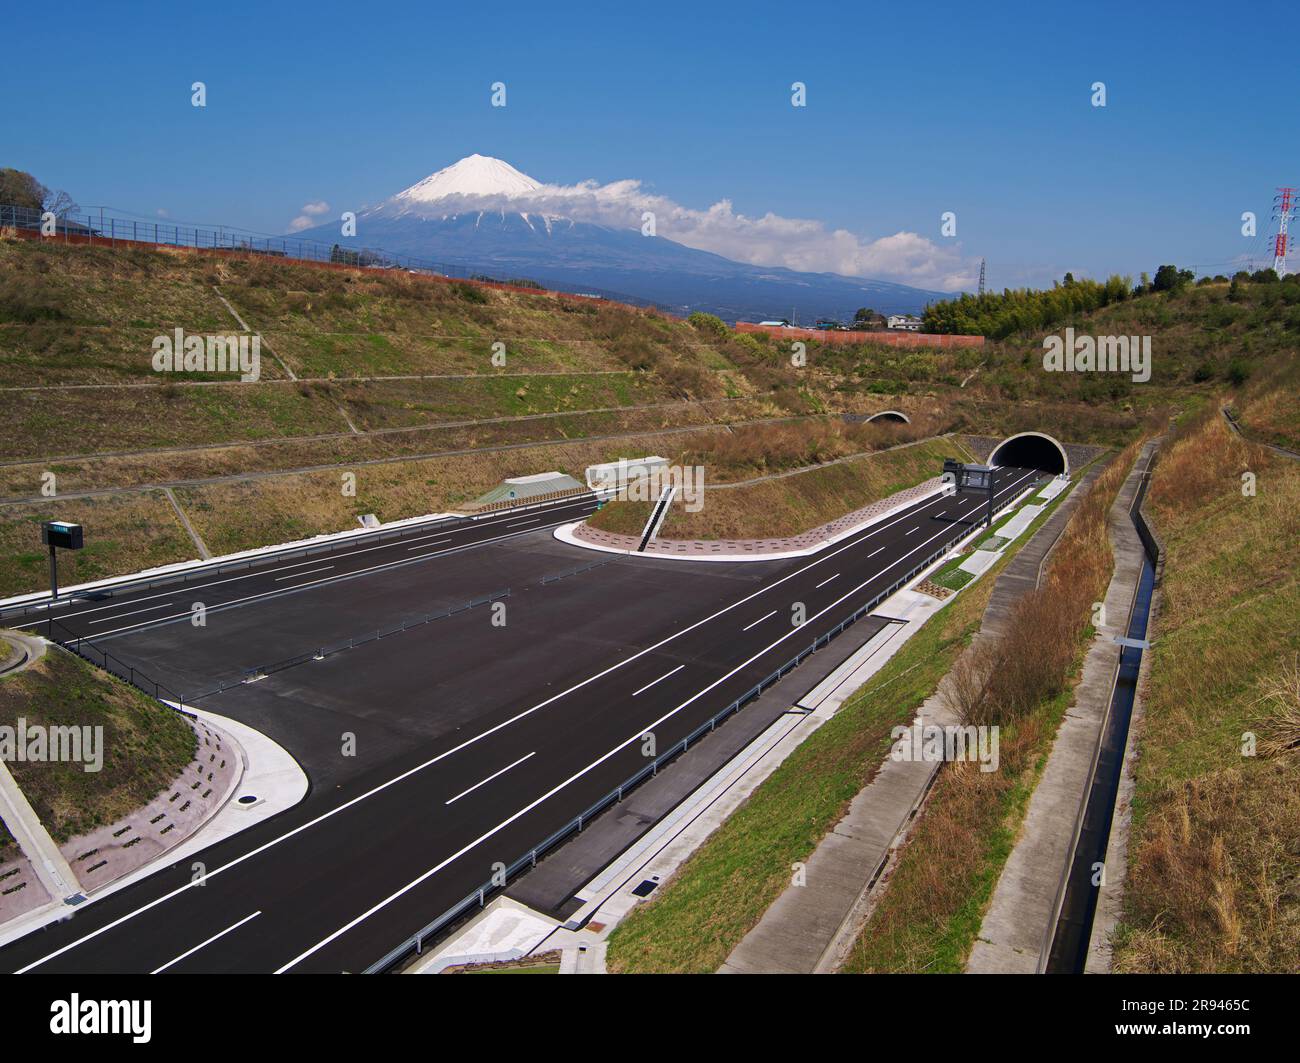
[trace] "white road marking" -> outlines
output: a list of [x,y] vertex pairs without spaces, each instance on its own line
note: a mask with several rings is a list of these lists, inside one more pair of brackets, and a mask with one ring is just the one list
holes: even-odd
[[819,589],[835,579],[839,577],[840,573],[835,574],[822,582],[817,584],[815,589]]
[[776,610],[771,611],[750,624],[742,628],[742,631],[747,631],[756,626],[760,623],[776,614]]
[[[491,829],[446,858],[276,970],[276,974],[284,973],[351,930],[377,912],[417,887],[462,856],[499,832],[628,746],[643,739],[644,735],[660,725],[802,629],[793,628],[775,641],[677,706],[612,749]],[[837,606],[882,574],[883,570],[867,579],[809,619],[810,623]],[[894,564],[924,548],[930,542],[948,533],[951,529],[945,528],[897,559]],[[1017,479],[1006,491],[1021,481]]]
[[197,952],[208,945],[244,925],[261,914],[260,910],[253,913],[224,930],[211,937],[165,964],[150,973],[159,974]]
[[920,525],[907,531],[905,534],[908,535],[912,534],[920,529]]
[[[331,583],[339,579],[358,576],[407,564],[419,559],[402,560],[386,562],[367,568],[341,573],[339,577],[328,577],[299,584],[288,590],[294,590],[326,583]],[[241,598],[215,603],[211,609],[223,608],[274,596],[282,592],[278,590],[269,590]],[[104,637],[145,626],[145,624],[134,624],[100,633],[95,637]],[[158,618],[146,624],[158,624],[189,616],[190,612],[186,612]],[[15,626],[19,628],[31,626],[38,626],[46,622],[42,620]],[[477,540],[469,545],[478,545],[498,541],[497,539]],[[509,535],[500,535],[501,540],[526,532],[516,532]],[[445,553],[462,547],[448,547]],[[74,618],[83,614],[70,614]],[[188,589],[203,589],[200,587]],[[436,554],[429,556],[440,556]],[[138,600],[148,600],[143,598]]]
[[[187,592],[199,590],[318,563],[321,558],[317,557],[295,563],[251,571],[222,579],[187,584],[184,588]],[[378,550],[391,548],[403,542],[416,542],[444,534],[448,529],[444,527],[427,535],[411,537],[354,550],[339,551],[344,556],[356,556]],[[68,615],[78,617],[117,608],[122,604],[132,604],[176,593],[174,588],[157,594],[135,597],[128,603],[117,603],[89,609],[81,609]],[[496,519],[464,524],[454,531],[474,529],[496,525],[510,518],[502,517]],[[357,570],[357,574],[382,569],[388,565],[379,565],[366,569]],[[548,514],[571,508],[572,503],[554,507]],[[34,626],[46,621],[30,621],[16,626],[20,628]],[[491,542],[490,538],[466,545]],[[247,597],[239,601],[253,600]],[[441,524],[443,520],[431,522]]]
[[97,620],[88,621],[89,624],[94,624],[113,621],[124,617],[171,606],[173,602],[166,602],[152,606],[126,613],[118,614],[108,617],[104,617]]
[[[911,515],[903,514],[896,520],[885,523],[768,585],[609,667],[394,777],[208,872],[203,881],[207,881],[306,831],[526,717],[579,689],[654,651],[860,543]],[[636,735],[471,843],[281,968],[276,973],[289,969],[455,860],[508,825],[630,743],[640,740],[650,728],[641,728]],[[100,927],[36,960],[14,973],[26,973],[65,953],[194,888],[198,883],[191,881]],[[794,629],[651,725],[656,726],[740,670],[799,629]],[[856,588],[811,618],[814,620],[856,593]],[[998,494],[1002,494],[1019,483],[1019,478]]]
[[868,554],[867,557],[869,559],[875,556],[887,548],[882,546],[882,547]]
[[408,547],[408,552],[416,550],[422,550],[431,548],[442,543],[451,541],[451,537],[449,537],[426,544]]
[[518,760],[494,773],[486,778],[475,784],[459,794],[444,803],[449,805],[498,777],[514,767],[535,756],[536,751],[533,751]]
[[298,578],[302,576],[309,575],[319,572],[334,570],[334,565],[309,570],[304,572],[294,573],[284,576],[278,577],[273,581],[277,582],[293,578]]
[[538,517],[523,521],[517,522],[513,524],[507,524],[506,528],[518,527],[521,526],[539,521],[542,518]]
[[634,697],[680,671],[686,666],[683,664],[675,668],[634,692],[631,696]]

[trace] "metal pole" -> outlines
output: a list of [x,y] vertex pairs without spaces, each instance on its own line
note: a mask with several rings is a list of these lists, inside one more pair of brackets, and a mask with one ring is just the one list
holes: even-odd
[[57,571],[56,548],[52,543],[49,548],[50,558],[50,571],[51,601],[56,600],[58,596],[58,584]]

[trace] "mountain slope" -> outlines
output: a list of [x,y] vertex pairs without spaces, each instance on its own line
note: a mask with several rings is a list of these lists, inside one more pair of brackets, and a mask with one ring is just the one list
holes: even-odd
[[535,195],[546,187],[502,161],[475,154],[420,181],[376,207],[358,214],[356,238],[342,238],[333,224],[295,235],[356,248],[370,247],[438,262],[466,265],[493,275],[525,276],[550,286],[572,290],[612,290],[660,303],[680,314],[702,309],[730,321],[782,317],[811,321],[820,317],[849,318],[864,305],[883,313],[918,312],[945,294],[883,281],[744,264],[660,237],[528,209]]

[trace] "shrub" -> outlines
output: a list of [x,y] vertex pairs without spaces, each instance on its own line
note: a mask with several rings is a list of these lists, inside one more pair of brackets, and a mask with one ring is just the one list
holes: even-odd
[[726,337],[729,331],[725,323],[715,315],[697,311],[691,314],[687,319],[688,323],[701,332],[708,332],[720,338]]

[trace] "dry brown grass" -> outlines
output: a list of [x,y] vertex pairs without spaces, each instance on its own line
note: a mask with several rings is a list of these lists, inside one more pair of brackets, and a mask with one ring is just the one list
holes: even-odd
[[1293,655],[1291,659],[1283,663],[1278,671],[1262,677],[1258,683],[1261,693],[1256,703],[1262,710],[1259,727],[1262,734],[1260,752],[1266,756],[1278,757],[1300,755],[1300,655]]
[[[1070,702],[1082,659],[1089,606],[1109,579],[1111,555],[1089,547],[1104,530],[1105,517],[1140,445],[1136,442],[1112,460],[1074,510],[1049,569],[1043,590],[1024,597],[1000,637],[982,637],[964,652],[938,689],[967,724],[999,726],[1001,763],[997,772],[983,773],[972,764],[945,764],[910,838],[844,968],[851,972],[958,972],[963,970],[990,897],[1012,848],[1056,731]],[[1088,560],[1085,566],[1073,562],[1076,548]],[[1032,654],[1010,652],[1027,644],[1036,648]]]
[[56,841],[60,842],[120,818],[145,804],[178,775],[195,754],[195,733],[182,717],[130,686],[98,670],[61,648],[54,648],[30,668],[0,680],[0,724],[14,728],[20,716],[31,726],[103,727],[102,766],[99,772],[85,772],[83,764],[69,761],[13,762],[9,767],[28,800]]
[[[1141,730],[1124,914],[1114,941],[1115,969],[1127,972],[1293,971],[1300,968],[1300,763],[1296,755],[1300,649],[1300,587],[1294,553],[1300,530],[1300,467],[1241,440],[1221,421],[1217,402],[1181,427],[1157,465],[1149,497],[1167,552]],[[1256,496],[1242,495],[1241,472],[1257,474]],[[1258,736],[1258,756],[1249,756],[1251,734]]]
[[1231,769],[1189,781],[1165,796],[1144,824],[1126,885],[1129,904],[1144,917],[1128,924],[1115,953],[1115,968],[1122,973],[1293,972],[1300,968],[1300,874],[1297,870],[1297,826],[1300,822],[1300,792],[1293,763],[1272,760],[1253,770]]
[[195,546],[177,520],[173,510],[162,493],[149,493],[78,500],[52,499],[29,505],[0,507],[0,597],[48,588],[48,551],[41,545],[40,524],[44,521],[58,519],[81,523],[85,529],[85,549],[59,552],[60,583],[63,587],[197,557]]
[[1019,719],[1061,691],[1078,653],[1079,641],[1089,623],[1092,603],[1102,599],[1114,564],[1107,531],[1107,513],[1142,444],[1138,439],[1111,461],[1073,511],[1040,587],[1025,594],[1014,607],[1000,636],[981,638],[959,662],[944,685],[943,695],[950,707],[966,725],[1005,725]]
[[[678,504],[673,507],[661,532],[662,538],[702,540],[783,537],[796,535],[838,518],[861,507],[940,474],[944,456],[968,456],[956,439],[943,438],[875,453],[773,479],[705,492],[703,509],[691,514]],[[648,503],[613,501],[591,519],[593,527],[624,534],[639,534],[648,514]],[[706,482],[712,482],[712,466],[706,464]]]

